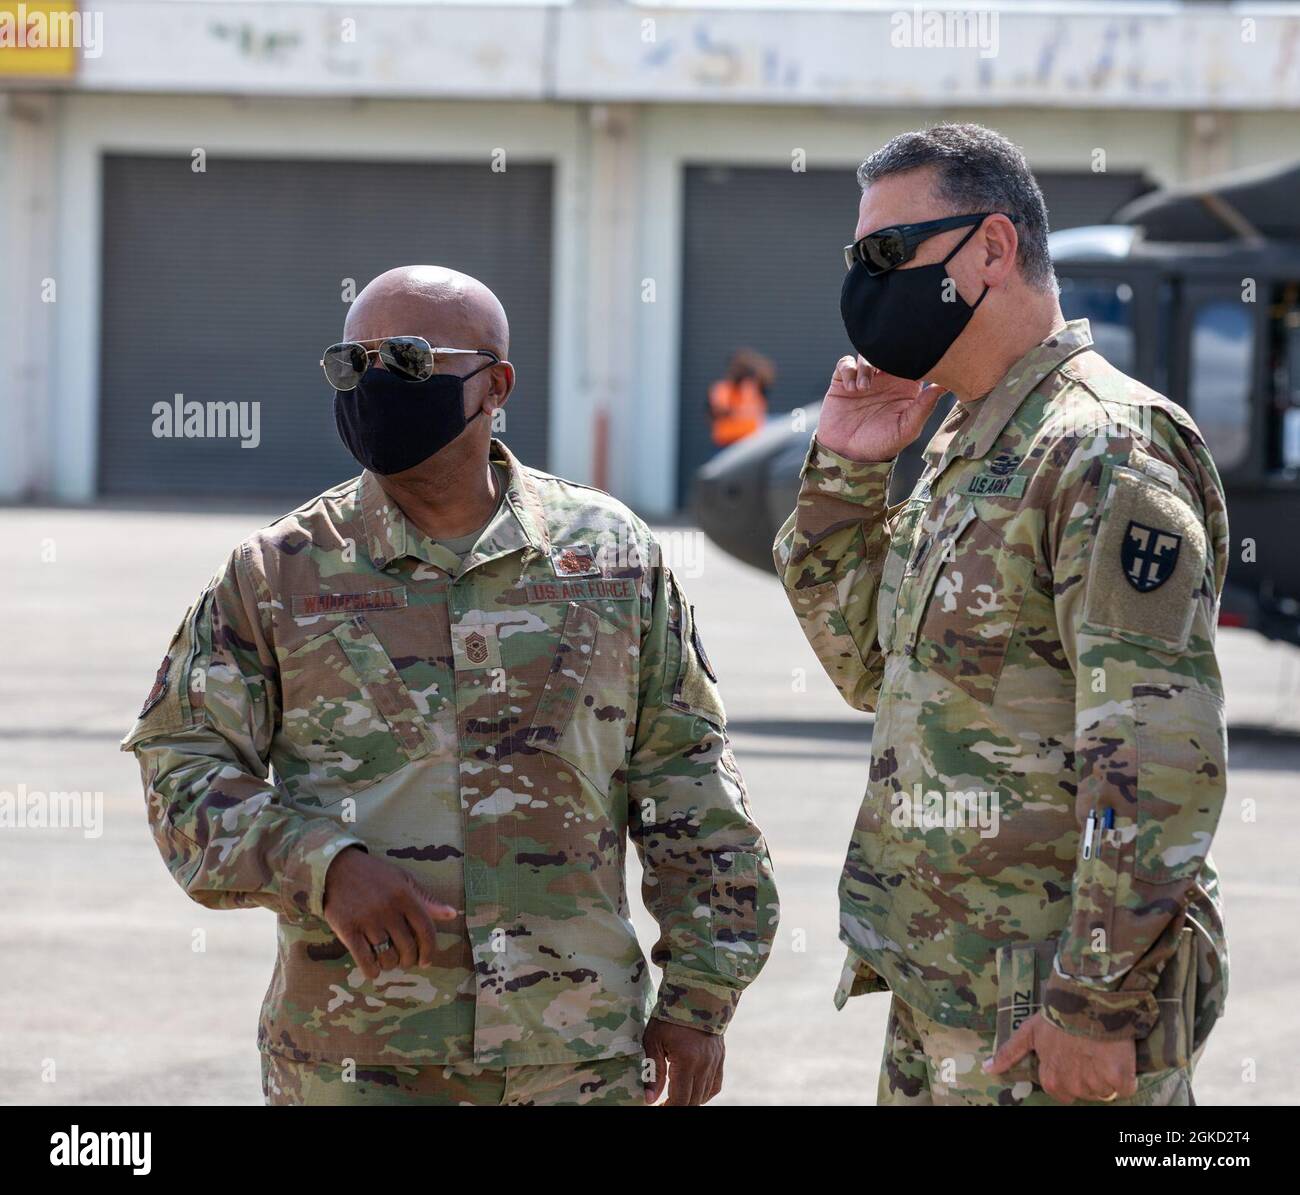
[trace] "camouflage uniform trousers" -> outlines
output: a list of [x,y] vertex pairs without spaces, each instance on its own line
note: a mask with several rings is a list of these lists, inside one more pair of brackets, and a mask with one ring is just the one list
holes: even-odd
[[374,1106],[391,1105],[430,1106],[646,1106],[642,1055],[627,1055],[572,1064],[530,1065],[495,1069],[463,1064],[412,1066],[357,1066],[351,1079],[345,1080],[341,1066],[325,1063],[299,1062],[269,1051],[261,1051],[262,1088],[267,1106]]
[[[1063,1106],[1023,1074],[1026,1064],[1037,1064],[1032,1056],[1003,1075],[985,1075],[980,1066],[994,1051],[994,1032],[949,1027],[928,1018],[894,997],[891,1005],[877,1095],[877,1106]],[[1191,1106],[1194,1102],[1191,1085],[1192,1072],[1199,1053],[1190,1066],[1138,1076],[1138,1089],[1133,1096],[1105,1102],[1074,1101],[1091,1106]]]

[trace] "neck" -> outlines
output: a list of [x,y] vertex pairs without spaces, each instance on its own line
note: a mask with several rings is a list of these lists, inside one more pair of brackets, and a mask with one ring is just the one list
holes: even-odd
[[385,492],[422,533],[434,540],[454,538],[469,534],[481,528],[493,514],[500,496],[493,470],[484,453],[464,454],[458,461],[439,462],[434,476],[379,477],[378,481]]
[[1020,306],[999,324],[983,331],[966,354],[943,370],[944,377],[936,376],[932,379],[950,390],[960,402],[966,403],[981,399],[996,386],[1019,359],[1054,333],[1064,328],[1066,323],[1055,296],[1042,296],[1041,300]]

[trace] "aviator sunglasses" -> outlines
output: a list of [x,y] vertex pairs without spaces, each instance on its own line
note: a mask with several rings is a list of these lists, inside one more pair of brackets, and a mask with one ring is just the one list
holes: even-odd
[[326,348],[320,363],[328,382],[335,390],[346,391],[354,389],[373,356],[379,359],[387,370],[404,380],[414,382],[424,381],[433,376],[438,359],[461,355],[482,355],[491,358],[491,364],[500,363],[501,358],[491,350],[433,347],[421,336],[395,336],[382,339],[359,342],[341,342]]
[[974,225],[995,214],[1003,215],[1014,223],[1017,218],[1007,213],[986,212],[950,217],[925,222],[886,227],[867,234],[852,244],[844,246],[844,256],[847,269],[859,263],[873,276],[889,271],[910,260],[923,242],[933,236],[950,229]]

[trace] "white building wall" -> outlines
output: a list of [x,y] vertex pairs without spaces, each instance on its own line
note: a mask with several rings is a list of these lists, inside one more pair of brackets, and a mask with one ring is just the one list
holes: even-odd
[[[1039,169],[1091,170],[1099,148],[1109,170],[1143,170],[1157,182],[1174,182],[1222,169],[1300,158],[1300,58],[1286,51],[1300,33],[1300,8],[1115,3],[982,6],[1000,14],[997,54],[986,58],[977,48],[857,55],[854,45],[886,45],[897,4],[867,4],[855,15],[824,6],[686,11],[676,4],[439,4],[419,12],[398,4],[105,1],[105,49],[62,94],[23,93],[0,108],[0,315],[19,332],[21,367],[0,408],[0,498],[42,495],[79,502],[94,497],[99,372],[101,159],[105,152],[254,155],[479,161],[503,147],[513,161],[548,159],[555,166],[551,461],[556,472],[606,484],[649,514],[671,511],[676,493],[683,165],[699,161],[788,167],[797,148],[811,167],[838,166],[847,171],[890,134],[943,117],[982,120],[1018,140]],[[34,284],[46,276],[56,281],[58,303],[35,308]],[[356,7],[358,40],[342,42],[339,23]]]
[[289,0],[97,0],[93,11],[103,14],[103,49],[82,64],[82,86],[97,90],[507,98],[618,103],[685,102],[894,106],[940,95],[969,106],[1128,107],[1300,108],[1300,61],[1292,50],[1300,19],[1294,4],[1178,3],[1168,0],[956,0],[941,4],[872,0],[645,0],[528,0],[524,2]]
[[52,454],[49,421],[52,416],[52,381],[48,364],[53,352],[52,334],[60,293],[52,270],[56,229],[58,96],[34,93],[0,96],[0,323],[8,348],[5,366],[0,372],[0,501],[20,500],[49,492]]

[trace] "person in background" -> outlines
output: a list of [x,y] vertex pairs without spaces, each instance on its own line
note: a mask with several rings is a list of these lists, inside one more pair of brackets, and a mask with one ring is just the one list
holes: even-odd
[[733,354],[724,377],[710,385],[708,400],[714,445],[725,448],[752,434],[764,425],[767,413],[767,393],[774,381],[776,372],[773,362],[754,350],[743,348]]

